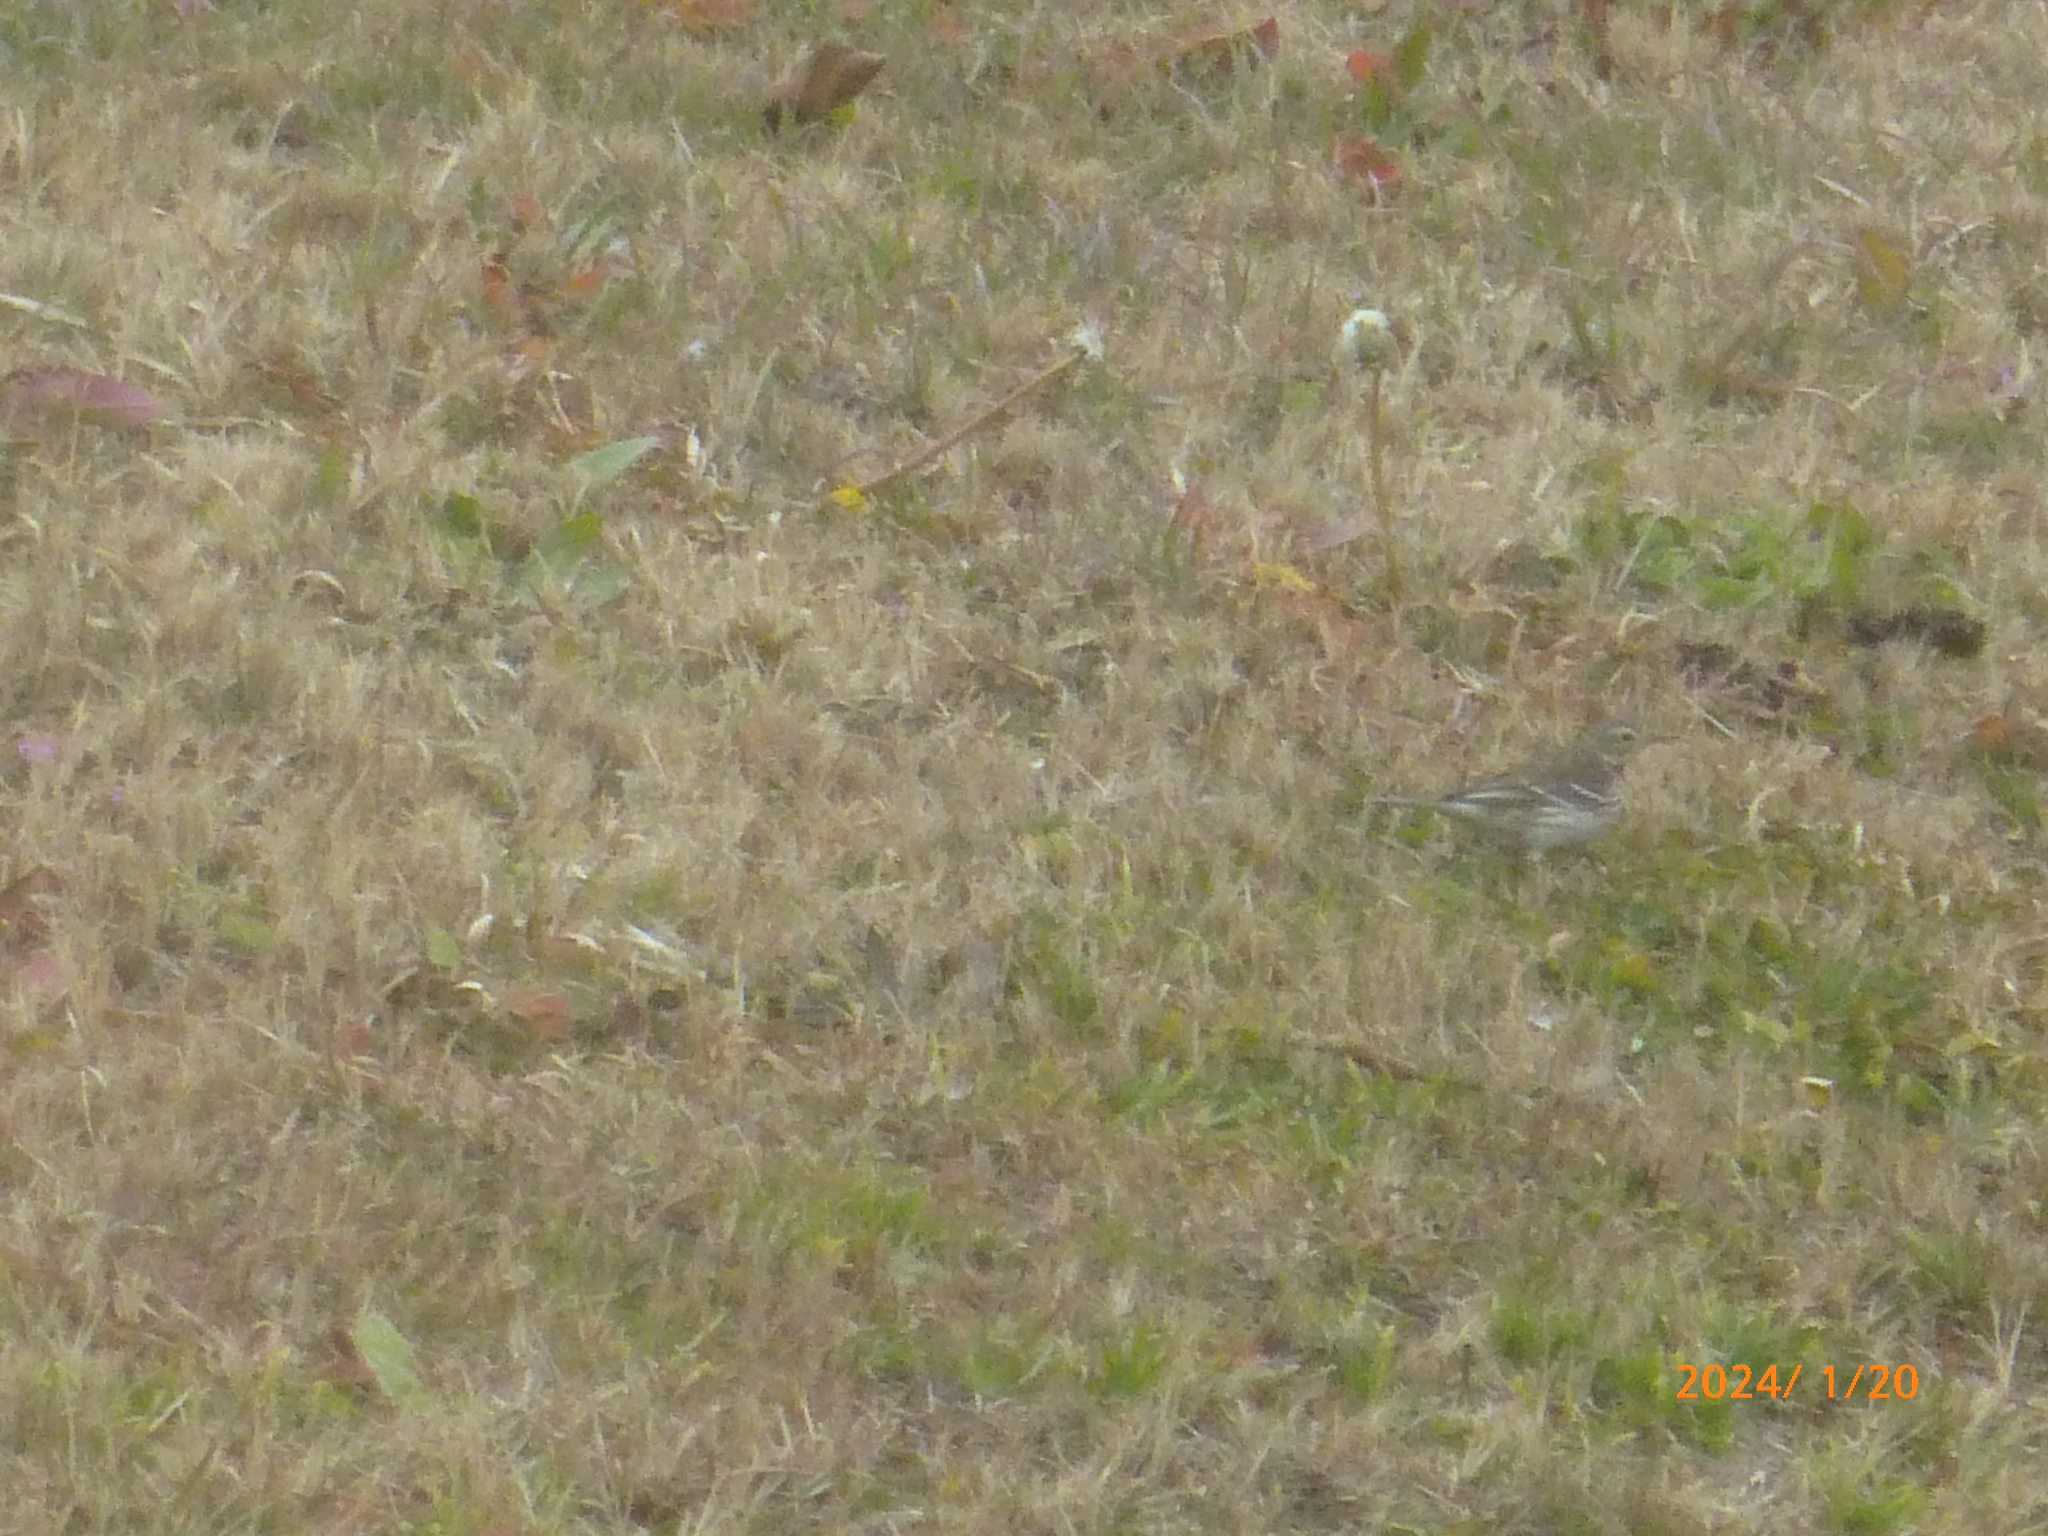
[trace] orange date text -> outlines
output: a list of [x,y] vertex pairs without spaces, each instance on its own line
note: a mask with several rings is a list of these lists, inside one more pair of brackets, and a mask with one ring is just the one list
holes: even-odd
[[1676,1393],[1678,1402],[1790,1401],[1804,1380],[1809,1391],[1818,1390],[1828,1401],[1912,1401],[1920,1394],[1920,1376],[1912,1364],[1866,1363],[1852,1366],[1822,1365],[1809,1374],[1804,1363],[1753,1365],[1745,1362],[1696,1364],[1676,1362],[1680,1380]]

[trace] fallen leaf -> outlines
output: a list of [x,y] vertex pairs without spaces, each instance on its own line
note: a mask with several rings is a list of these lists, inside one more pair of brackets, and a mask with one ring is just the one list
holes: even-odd
[[764,121],[771,132],[778,130],[786,116],[800,125],[819,121],[856,99],[869,85],[887,62],[885,56],[836,43],[818,44],[803,67],[779,87],[764,110]]
[[62,992],[64,988],[63,970],[54,954],[46,948],[27,955],[16,972],[16,980],[29,992],[46,996]]
[[1973,747],[1986,754],[2003,755],[2010,751],[2016,734],[2006,714],[1998,712],[1983,716],[1974,722],[1968,735]]
[[1276,56],[1279,44],[1278,18],[1269,17],[1255,26],[1232,30],[1202,29],[1176,36],[1114,40],[1097,49],[1086,65],[1094,92],[1106,110],[1111,103],[1154,74],[1190,83],[1201,81],[1213,84],[1228,79],[1240,64],[1251,67]]
[[1176,531],[1186,535],[1191,549],[1197,559],[1203,558],[1213,530],[1219,520],[1218,509],[1197,484],[1190,483],[1177,499],[1170,520],[1170,526]]
[[2044,728],[2041,714],[2033,708],[2023,706],[2017,698],[2009,697],[2004,708],[1976,719],[1962,739],[1968,749],[1991,763],[2038,773],[2048,766],[2048,728]]
[[1912,272],[1910,257],[1884,232],[1872,226],[1858,231],[1856,239],[1856,282],[1859,296],[1868,307],[1883,310],[1897,309],[1905,300],[1910,287]]
[[562,297],[572,300],[585,301],[596,297],[606,285],[612,274],[610,264],[601,262],[583,267],[571,272],[562,285]]
[[1581,0],[1581,12],[1593,50],[1593,66],[1596,77],[1604,81],[1611,79],[1614,72],[1614,61],[1611,49],[1611,31],[1609,17],[1609,0]]
[[540,988],[519,988],[508,993],[503,1000],[505,1011],[527,1028],[536,1041],[552,1043],[568,1039],[574,1012],[569,998],[560,991]]
[[1219,80],[1229,77],[1241,62],[1248,67],[1273,59],[1278,53],[1279,33],[1277,18],[1270,16],[1253,27],[1227,32],[1206,32],[1193,35],[1173,45],[1163,63],[1168,67],[1183,74],[1200,73]]
[[1347,56],[1346,67],[1353,79],[1362,84],[1370,83],[1376,80],[1391,86],[1396,84],[1393,56],[1366,49],[1356,49]]
[[1361,135],[1339,136],[1333,148],[1332,161],[1340,175],[1366,183],[1376,202],[1386,200],[1402,182],[1403,175],[1398,161],[1372,139]]
[[491,255],[484,259],[481,269],[482,294],[485,305],[502,320],[511,321],[519,317],[519,305],[509,268],[502,255]]
[[14,424],[36,417],[69,417],[100,426],[135,429],[146,428],[166,414],[163,405],[145,389],[108,376],[64,367],[17,369],[0,381],[0,422]]
[[1373,523],[1361,513],[1346,518],[1335,520],[1305,535],[1303,545],[1306,553],[1321,553],[1356,540],[1372,530]]
[[411,1412],[431,1405],[431,1394],[419,1375],[415,1354],[408,1340],[384,1314],[365,1306],[349,1335],[354,1359],[366,1366],[383,1394],[400,1408]]
[[343,1058],[367,1055],[372,1051],[375,1041],[375,1031],[369,1018],[361,1016],[345,1020],[335,1026],[331,1034],[330,1050],[334,1056]]
[[686,31],[695,35],[704,36],[735,29],[752,21],[755,0],[659,0],[655,8],[672,17]]
[[297,356],[277,350],[268,356],[254,359],[247,365],[249,372],[280,409],[288,408],[311,415],[330,416],[339,413],[341,406],[339,399],[323,386],[318,376]]
[[1256,587],[1303,594],[1314,594],[1321,591],[1316,582],[1291,565],[1272,562],[1254,562],[1250,570]]
[[523,233],[530,229],[544,230],[549,227],[550,221],[544,206],[535,195],[529,192],[522,192],[512,199],[509,216],[511,227],[517,233]]
[[376,1374],[356,1345],[351,1329],[346,1325],[337,1323],[330,1328],[325,1341],[324,1358],[319,1361],[314,1372],[315,1376],[333,1385],[355,1391],[366,1392],[377,1385]]
[[40,899],[60,893],[64,887],[63,879],[49,866],[36,866],[16,879],[0,892],[0,951],[16,953],[40,943],[48,936],[48,922],[41,909]]

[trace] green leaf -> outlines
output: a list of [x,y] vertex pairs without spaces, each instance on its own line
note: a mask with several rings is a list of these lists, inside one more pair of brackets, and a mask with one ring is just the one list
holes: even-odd
[[381,1390],[395,1404],[405,1411],[416,1411],[430,1406],[431,1394],[419,1376],[410,1344],[387,1317],[367,1306],[355,1322],[351,1337],[356,1349],[375,1377]]
[[518,577],[529,589],[538,590],[544,585],[555,583],[572,590],[580,590],[592,568],[591,556],[600,551],[603,523],[601,515],[595,512],[586,512],[570,518],[543,534],[521,566]]
[[460,965],[462,957],[460,945],[449,931],[436,927],[429,930],[426,939],[426,954],[430,964],[443,971],[453,971]]
[[1375,136],[1384,136],[1392,129],[1397,112],[1395,93],[1381,75],[1375,74],[1362,88],[1359,94],[1362,122]]
[[532,552],[533,558],[551,565],[573,562],[594,548],[601,539],[603,524],[601,515],[595,512],[587,512],[573,516],[549,530],[537,541]]
[[1808,531],[1824,541],[1828,591],[1840,602],[1857,601],[1864,587],[1868,558],[1879,546],[1882,540],[1867,518],[1850,502],[1816,502],[1808,511]]
[[1404,91],[1412,92],[1419,86],[1425,75],[1434,31],[1426,21],[1418,24],[1407,33],[1397,47],[1394,54],[1395,75]]
[[587,492],[620,477],[642,457],[660,444],[656,436],[642,436],[612,443],[590,451],[570,461],[568,468],[585,482],[583,490]]
[[348,457],[340,448],[330,446],[321,453],[317,461],[309,494],[311,499],[322,504],[333,504],[341,501],[349,490],[350,476]]
[[245,955],[260,956],[273,952],[277,946],[277,937],[274,928],[254,913],[230,910],[222,913],[216,925],[219,937],[229,947]]
[[612,561],[585,562],[578,572],[572,590],[577,607],[587,611],[606,606],[622,597],[632,586],[631,574],[626,568]]
[[432,520],[439,531],[461,539],[479,541],[485,538],[486,522],[483,506],[477,498],[463,493],[450,493]]

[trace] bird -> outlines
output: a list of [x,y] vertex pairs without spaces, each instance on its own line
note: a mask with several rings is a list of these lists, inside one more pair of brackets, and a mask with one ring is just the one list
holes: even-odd
[[1562,750],[1535,759],[1511,773],[1478,781],[1436,797],[1382,796],[1375,804],[1425,808],[1470,822],[1498,838],[1537,853],[1591,841],[1618,824],[1623,811],[1623,775],[1630,756],[1641,743],[1643,735],[1633,721],[1618,717],[1595,725]]

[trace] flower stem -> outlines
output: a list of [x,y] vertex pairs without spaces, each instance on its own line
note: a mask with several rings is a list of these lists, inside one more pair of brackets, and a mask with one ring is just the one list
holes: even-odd
[[1384,447],[1381,403],[1381,369],[1368,369],[1367,431],[1371,492],[1381,528],[1387,591],[1391,602],[1398,607],[1403,595],[1402,573],[1395,539],[1393,506],[1385,482]]

